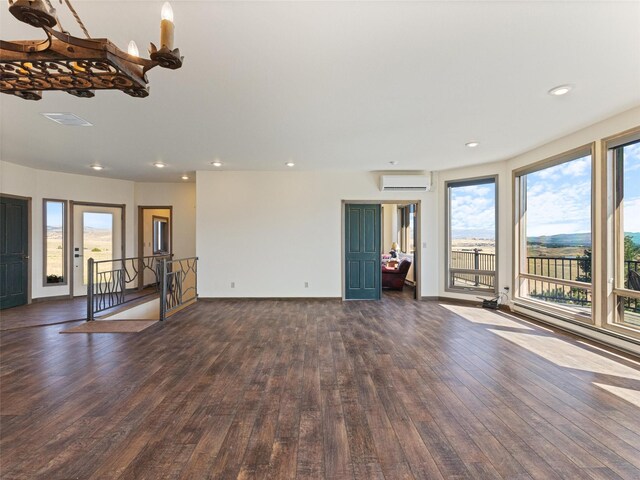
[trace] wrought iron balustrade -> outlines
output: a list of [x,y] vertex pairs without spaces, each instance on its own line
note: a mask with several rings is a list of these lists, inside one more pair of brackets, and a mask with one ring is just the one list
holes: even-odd
[[190,257],[176,260],[168,259],[164,259],[160,267],[162,273],[161,278],[160,311],[160,320],[165,320],[168,315],[189,304],[197,300],[198,296],[197,289],[197,257]]
[[[160,255],[156,256],[134,257],[129,258],[97,261],[90,257],[87,266],[87,320],[94,320],[95,314],[121,305],[133,300],[149,295],[157,294],[160,289],[162,262],[167,259],[171,259],[173,255]],[[149,288],[149,292],[143,293],[144,288]]]

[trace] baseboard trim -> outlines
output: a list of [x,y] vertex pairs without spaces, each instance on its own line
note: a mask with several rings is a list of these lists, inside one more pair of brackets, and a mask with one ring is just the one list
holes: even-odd
[[465,299],[437,296],[425,296],[421,297],[422,301],[429,301],[456,304],[472,306],[479,306],[482,302],[477,300]]
[[337,300],[342,301],[342,297],[206,297],[198,296],[198,301],[207,301],[230,300],[252,301],[269,300],[288,301],[311,300]]
[[[425,296],[421,297],[421,301],[444,303],[448,304],[469,306],[478,307],[482,307],[482,300],[461,299],[457,298],[446,297],[438,296]],[[499,311],[512,312],[511,308],[507,305],[501,304],[498,308]]]
[[30,303],[40,303],[49,301],[60,300],[69,300],[70,297],[68,293],[63,295],[52,296],[42,297],[32,298]]

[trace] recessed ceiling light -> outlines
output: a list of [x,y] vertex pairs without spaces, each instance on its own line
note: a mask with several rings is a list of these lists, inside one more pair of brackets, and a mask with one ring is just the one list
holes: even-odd
[[152,164],[154,165],[154,166],[158,168],[164,168],[166,165],[162,162],[156,162]]
[[295,165],[295,163],[290,161],[288,162],[287,162],[284,164],[288,167],[294,167]]
[[181,178],[183,180],[189,180],[189,176],[185,175],[182,175]]
[[548,90],[548,94],[555,96],[562,96],[568,93],[573,89],[573,85],[561,85]]
[[224,163],[219,160],[215,160],[215,161],[209,163],[212,165],[216,167],[221,167],[223,164]]
[[394,166],[398,164],[399,162],[396,160],[391,161],[389,163],[390,165],[394,165]]
[[473,141],[474,142],[469,142],[464,145],[468,147],[470,148],[474,148],[478,146],[479,146],[479,142]]
[[43,116],[59,124],[67,126],[94,126],[91,123],[72,113],[42,113]]
[[91,167],[89,168],[95,169],[93,170],[99,171],[104,169],[104,167],[98,164],[93,164],[89,166]]

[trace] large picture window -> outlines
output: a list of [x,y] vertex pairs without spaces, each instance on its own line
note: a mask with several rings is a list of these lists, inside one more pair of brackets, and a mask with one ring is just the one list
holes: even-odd
[[615,323],[636,329],[640,329],[640,135],[636,139],[610,149],[609,154],[613,161],[614,221],[614,238],[615,246],[614,280]]
[[591,147],[585,147],[562,156],[515,172],[516,213],[516,298],[532,302],[541,307],[561,310],[583,321],[592,322],[592,181],[593,171]]
[[497,200],[496,177],[449,182],[446,184],[447,206],[447,290],[496,292],[497,245],[496,239],[497,233]]
[[44,231],[43,258],[44,262],[43,266],[44,286],[63,285],[67,283],[66,266],[66,201],[45,199],[43,202],[43,225]]

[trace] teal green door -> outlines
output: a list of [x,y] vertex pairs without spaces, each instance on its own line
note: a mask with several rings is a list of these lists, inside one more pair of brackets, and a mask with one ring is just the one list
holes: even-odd
[[0,309],[26,304],[28,300],[28,201],[9,197],[0,197]]
[[379,204],[345,204],[345,299],[380,299],[381,265],[380,241],[381,235],[381,209]]

